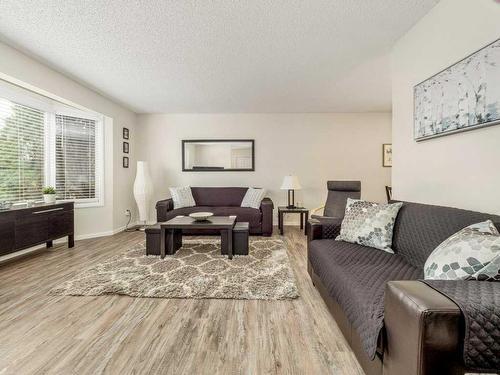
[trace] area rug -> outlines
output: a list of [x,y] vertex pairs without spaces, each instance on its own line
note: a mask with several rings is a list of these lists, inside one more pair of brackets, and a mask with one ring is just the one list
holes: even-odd
[[144,242],[124,253],[113,257],[88,269],[48,292],[53,295],[88,296],[115,294],[126,295],[135,297],[240,299],[273,300],[292,299],[298,297],[298,291],[288,257],[285,245],[281,239],[250,239],[248,256],[234,256],[232,260],[220,254],[220,240],[212,239],[183,240],[183,247],[175,254],[162,259],[158,256],[147,256]]

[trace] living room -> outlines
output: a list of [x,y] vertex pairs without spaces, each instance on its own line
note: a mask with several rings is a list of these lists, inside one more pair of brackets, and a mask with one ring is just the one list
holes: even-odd
[[495,168],[500,152],[500,2],[494,0],[352,1],[163,2],[159,1],[45,1],[7,0],[0,2],[0,351],[0,374],[140,373],[435,374],[500,373],[500,204],[497,198],[500,175]]

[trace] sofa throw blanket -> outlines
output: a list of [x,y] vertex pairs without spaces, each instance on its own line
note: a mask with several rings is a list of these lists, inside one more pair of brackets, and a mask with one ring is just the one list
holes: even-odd
[[500,282],[447,280],[421,280],[425,283],[450,299],[459,306],[465,319],[465,331],[463,351],[464,362],[466,366],[477,371],[500,370]]
[[401,256],[341,241],[323,240],[310,242],[309,257],[312,268],[325,287],[328,293],[341,307],[346,316],[359,336],[363,347],[370,359],[375,358],[378,339],[383,326],[384,310],[384,293],[387,282],[393,280],[419,280],[423,274],[421,269],[411,266]]

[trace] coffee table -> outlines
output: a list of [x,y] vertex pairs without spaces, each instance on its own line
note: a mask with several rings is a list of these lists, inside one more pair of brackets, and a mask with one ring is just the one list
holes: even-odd
[[227,235],[227,250],[228,258],[232,260],[233,254],[233,245],[232,240],[233,236],[232,232],[236,221],[236,217],[222,216],[213,216],[204,221],[197,221],[188,216],[178,216],[166,222],[160,223],[161,232],[160,233],[160,255],[163,259],[167,254],[172,255],[182,246],[182,229],[208,229],[220,231],[221,235]]

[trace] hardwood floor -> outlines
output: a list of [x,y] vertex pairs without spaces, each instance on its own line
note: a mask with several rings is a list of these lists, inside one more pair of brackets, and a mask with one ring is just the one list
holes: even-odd
[[133,298],[125,296],[73,297],[55,297],[47,294],[50,289],[84,269],[143,240],[144,233],[122,233],[109,237],[77,241],[74,249],[67,250],[65,243],[51,249],[23,259],[0,266],[0,375],[15,374],[285,374],[364,374],[319,295],[312,284],[306,270],[306,238],[296,227],[286,227],[284,237],[301,296],[295,301],[206,300]]

